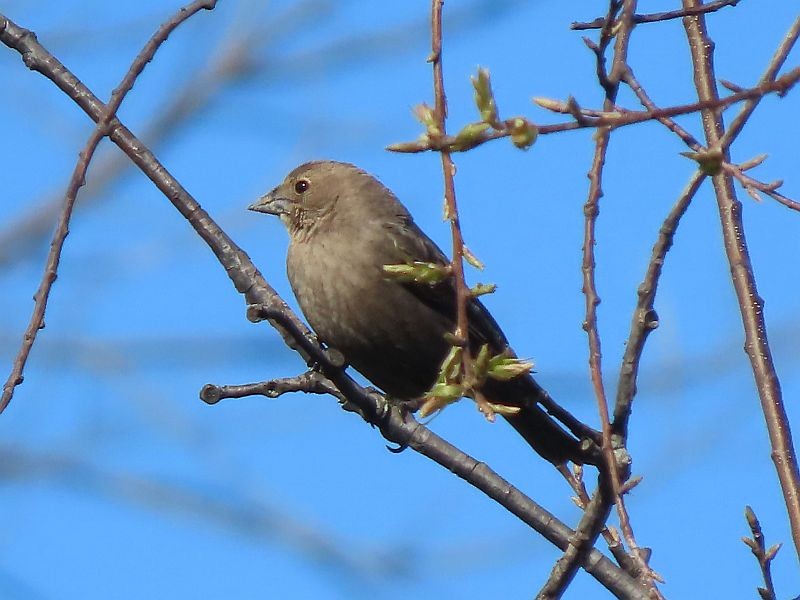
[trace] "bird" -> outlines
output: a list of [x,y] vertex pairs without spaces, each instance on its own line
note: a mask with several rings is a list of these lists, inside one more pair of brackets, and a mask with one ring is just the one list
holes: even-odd
[[[278,216],[290,237],[286,261],[287,276],[298,303],[312,329],[325,345],[342,353],[347,363],[392,399],[409,403],[426,395],[438,378],[442,364],[452,347],[452,335],[456,325],[456,294],[452,277],[441,278],[431,283],[399,279],[386,273],[385,265],[424,263],[445,267],[451,263],[442,250],[421,230],[395,194],[372,175],[350,163],[319,159],[299,165],[288,174],[281,183],[248,207],[252,211]],[[545,409],[555,404],[529,373],[503,381],[487,378],[480,391],[491,403],[512,408],[501,413],[538,454],[558,467],[569,461],[579,464],[598,464],[598,448],[566,431]],[[479,298],[470,297],[467,304],[469,349],[476,354],[485,344],[493,355],[515,356],[503,331]],[[559,418],[566,415],[573,424],[580,423],[561,408]],[[595,431],[584,425],[587,437],[597,439]]]

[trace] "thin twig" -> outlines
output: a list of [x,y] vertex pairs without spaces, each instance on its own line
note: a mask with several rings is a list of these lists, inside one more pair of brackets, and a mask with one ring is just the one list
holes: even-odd
[[239,398],[256,395],[264,396],[268,398],[275,399],[286,393],[297,392],[332,395],[342,401],[346,400],[333,383],[317,371],[310,370],[295,377],[288,377],[255,383],[238,385],[224,385],[220,386],[212,384],[205,385],[200,392],[200,399],[209,404],[215,404],[224,399]]
[[771,564],[782,544],[778,543],[767,549],[761,525],[754,511],[750,506],[745,506],[745,517],[752,534],[753,538],[743,537],[742,541],[749,547],[759,563],[759,567],[761,571],[765,586],[757,588],[761,600],[776,600],[777,598],[771,571]]
[[[607,524],[601,533],[612,555],[620,566],[633,577],[638,578],[639,570],[625,550],[624,546],[617,530]],[[576,494],[572,499],[581,510],[586,510],[591,501],[583,481],[583,465],[572,465],[573,472],[572,474],[566,466],[558,467],[559,471]]]
[[[686,9],[647,14],[634,14],[632,20],[636,24],[659,22],[683,17],[695,14],[707,13],[714,12],[728,6],[735,6],[741,0],[716,0],[691,10]],[[570,27],[574,30],[582,30],[599,29],[603,28],[608,21],[608,17],[600,17],[589,22],[573,22]]]
[[[702,100],[692,103],[643,111],[623,110],[616,106],[602,109],[579,109],[576,115],[571,103],[547,99],[536,99],[536,103],[552,112],[573,114],[574,120],[546,125],[537,125],[538,136],[588,128],[609,127],[615,129],[649,121],[691,114],[706,109],[723,109],[738,103],[762,98],[768,94],[774,93],[784,96],[800,79],[800,66],[772,81],[760,84],[752,88],[743,89],[730,95],[712,100]],[[392,144],[387,149],[397,152],[410,153],[447,150],[451,152],[462,151],[455,136],[438,136],[428,139]],[[509,137],[511,133],[506,129],[487,131],[467,149],[473,148],[488,142]]]
[[605,528],[605,523],[609,516],[613,503],[609,496],[608,484],[603,482],[601,473],[596,491],[592,499],[586,503],[582,517],[575,530],[575,534],[570,540],[570,544],[561,557],[555,563],[547,580],[536,596],[536,600],[554,600],[561,597],[574,577],[578,567],[585,561],[585,556],[593,547],[596,539]]
[[783,184],[782,180],[766,183],[757,180],[744,173],[741,166],[732,164],[727,162],[723,162],[721,168],[730,175],[736,178],[750,196],[757,201],[761,200],[759,192],[763,193],[792,210],[800,211],[800,202],[791,199],[776,191]]
[[[658,117],[656,119],[681,138],[687,146],[697,153],[701,154],[708,151],[701,143],[655,105],[629,67],[623,78],[647,110]],[[762,192],[791,209],[800,211],[800,203],[775,191],[783,182],[769,184],[761,182],[745,174],[744,169],[727,161],[722,161],[721,167],[737,179],[752,198],[759,200],[758,192]],[[770,61],[755,90],[773,84],[776,80],[779,71],[800,34],[800,16],[792,25]],[[754,110],[763,96],[758,96],[747,100],[720,143],[721,149],[728,149],[741,131],[743,126]],[[794,69],[781,79],[787,80],[800,75],[800,69]],[[709,105],[705,108],[713,108]]]
[[[792,440],[790,424],[785,410],[778,378],[772,358],[763,311],[763,301],[759,296],[747,245],[741,209],[730,175],[722,171],[712,177],[716,195],[723,233],[724,245],[731,272],[731,278],[737,296],[745,334],[745,351],[749,357],[767,426],[773,459],[787,509],[796,551],[800,557],[800,473]],[[702,100],[713,100],[718,97],[713,61],[713,43],[707,32],[703,15],[683,19],[691,53],[698,96]],[[708,148],[719,148],[725,134],[723,124],[718,111],[704,109],[701,114]],[[685,9],[700,6],[699,0],[681,0]],[[727,150],[722,150],[723,158],[729,161]]]
[[650,98],[634,74],[632,69],[628,66],[623,78],[625,82],[635,94],[643,106],[650,112],[655,115],[659,115],[656,119],[677,135],[685,144],[696,152],[700,152],[704,149],[698,140],[676,122],[671,115],[662,114],[662,112]]
[[[462,348],[462,365],[464,381],[472,382],[472,361],[469,343],[469,327],[467,317],[467,304],[471,293],[465,281],[464,266],[464,245],[455,191],[454,177],[456,168],[448,148],[441,148],[440,153],[444,184],[445,214],[450,223],[452,246],[451,271],[455,290],[456,310],[456,328],[453,334],[454,343]],[[442,12],[444,0],[432,0],[431,11],[431,53],[428,61],[432,63],[434,98],[435,103],[434,116],[437,127],[442,136],[446,136],[447,103],[443,78],[442,51]],[[472,393],[480,411],[491,421],[494,417],[494,412],[490,404],[476,388]]]
[[650,260],[644,278],[637,291],[638,301],[633,313],[630,332],[625,345],[625,351],[622,361],[618,381],[612,428],[615,433],[627,440],[628,426],[632,404],[636,391],[636,385],[643,349],[648,336],[660,324],[654,307],[655,299],[660,278],[667,253],[671,247],[679,223],[706,177],[701,171],[697,171],[692,177],[660,227],[658,237],[653,247]]
[[[589,174],[590,186],[584,210],[585,217],[582,271],[583,275],[583,290],[586,297],[586,315],[584,326],[588,336],[590,372],[600,415],[604,439],[603,448],[607,468],[611,500],[615,503],[622,533],[633,561],[638,567],[640,580],[647,586],[654,597],[662,597],[655,583],[661,578],[647,565],[647,551],[640,549],[636,541],[623,496],[622,484],[629,476],[629,460],[625,451],[627,438],[623,436],[612,436],[612,427],[609,419],[607,398],[603,384],[601,343],[597,325],[596,308],[600,301],[595,284],[595,260],[594,255],[596,219],[599,213],[599,201],[602,194],[602,175],[611,132],[611,128],[600,128],[595,137],[595,153]],[[628,46],[634,25],[633,18],[636,6],[635,0],[625,0],[618,21],[613,11],[615,2],[611,3],[606,25],[601,31],[600,45],[588,44],[595,54],[598,80],[606,93],[603,107],[606,112],[614,110],[620,83],[630,71],[627,61]],[[609,27],[617,21],[612,67],[606,71],[604,52],[609,43]],[[616,455],[627,459],[618,461]]]
[[81,152],[71,177],[48,255],[41,283],[35,295],[35,305],[19,351],[13,363],[11,371],[0,396],[0,414],[5,410],[12,398],[16,387],[23,382],[23,371],[39,330],[44,329],[44,318],[51,289],[56,279],[62,250],[69,231],[69,225],[77,195],[84,182],[88,167],[101,140],[108,135],[110,124],[122,102],[145,67],[171,33],[182,23],[201,10],[212,10],[216,4],[216,0],[196,0],[178,11],[175,15],[159,27],[158,31],[153,35],[136,58],[120,84],[113,92],[110,102],[106,106],[84,148]]
[[[612,503],[616,503],[622,527],[636,563],[638,555],[620,490],[620,477],[615,456],[607,401],[602,376],[601,342],[597,324],[597,307],[600,301],[595,282],[595,265],[596,223],[599,212],[599,201],[602,196],[602,174],[611,131],[610,127],[601,127],[597,129],[594,157],[588,174],[590,185],[584,209],[584,233],[582,271],[586,313],[583,327],[588,336],[590,377],[596,398],[602,429],[602,449],[605,467],[599,479],[598,487],[576,530],[577,536],[554,566],[548,579],[536,597],[541,600],[549,600],[561,597],[576,573],[583,554],[593,547],[609,515]],[[633,26],[631,20],[636,4],[636,0],[626,0],[622,3],[611,0],[599,44],[588,44],[595,54],[598,80],[605,91],[604,111],[613,111],[620,81],[626,70],[627,48]],[[606,70],[605,53],[613,38],[615,41],[614,59],[610,71]],[[610,27],[621,9],[620,26],[615,38]],[[649,574],[646,564],[639,571]],[[656,589],[651,580],[647,586]]]
[[[800,34],[800,16],[793,23],[773,56],[760,80],[758,85],[764,85],[776,80],[778,72],[783,65]],[[744,125],[763,97],[756,96],[747,100],[739,113],[734,119],[720,141],[721,149],[727,149],[740,133]],[[799,69],[794,69],[796,73]]]

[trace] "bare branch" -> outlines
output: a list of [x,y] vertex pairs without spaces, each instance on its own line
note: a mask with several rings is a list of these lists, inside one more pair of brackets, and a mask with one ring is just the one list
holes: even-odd
[[752,534],[753,538],[743,537],[742,540],[751,550],[758,562],[761,570],[765,586],[756,588],[762,600],[776,600],[777,598],[771,572],[771,564],[782,544],[777,544],[767,549],[761,525],[754,511],[750,506],[745,506],[745,516]]
[[277,398],[286,393],[297,392],[332,395],[342,402],[346,400],[332,382],[316,371],[309,371],[294,377],[283,378],[257,383],[238,385],[228,385],[220,386],[212,384],[205,385],[200,392],[200,399],[209,404],[215,404],[224,399],[237,398],[256,395],[264,396],[272,399]]
[[[625,435],[615,435],[609,419],[608,404],[603,383],[601,343],[597,323],[597,307],[600,301],[595,282],[595,231],[602,191],[602,176],[612,128],[600,127],[595,136],[595,151],[588,175],[590,182],[589,190],[584,208],[584,235],[582,269],[586,311],[583,327],[588,336],[590,377],[597,402],[603,433],[603,453],[607,478],[602,478],[591,504],[592,514],[585,515],[579,528],[591,536],[579,541],[571,556],[569,550],[555,567],[543,591],[543,597],[560,597],[575,568],[575,562],[583,545],[594,542],[602,529],[596,519],[607,518],[608,510],[604,503],[613,502],[616,506],[622,532],[640,580],[654,597],[662,597],[654,582],[662,580],[648,565],[649,552],[638,548],[623,497],[623,483],[628,479],[630,459],[627,454]],[[583,39],[595,56],[598,82],[605,91],[604,112],[616,111],[616,99],[621,81],[630,73],[627,58],[628,45],[634,25],[633,18],[636,6],[636,0],[611,1],[605,23],[600,33],[599,43]],[[614,39],[614,52],[610,71],[606,67],[605,52]]]
[[[768,430],[773,459],[786,505],[796,549],[800,556],[800,473],[792,440],[791,428],[785,410],[778,378],[772,358],[763,311],[763,301],[759,296],[747,245],[741,210],[741,202],[737,199],[732,179],[726,172],[721,171],[712,177],[722,226],[725,249],[731,272],[731,277],[738,300],[745,334],[745,350],[750,360]],[[697,90],[700,100],[713,100],[718,97],[713,61],[714,44],[707,33],[704,16],[686,17],[683,22],[691,52]],[[720,147],[726,133],[718,111],[705,109],[701,112],[708,148],[721,148],[724,160],[729,161],[727,149]],[[682,0],[685,9],[703,5],[697,0]]]
[[537,600],[552,600],[561,598],[574,576],[580,564],[584,562],[586,554],[592,549],[597,538],[604,529],[613,504],[613,499],[604,497],[610,493],[607,483],[603,483],[601,475],[597,490],[592,498],[584,508],[584,513],[575,531],[575,535],[571,538],[569,546],[554,565],[546,582],[536,596]]
[[[687,9],[647,14],[635,14],[632,19],[635,24],[658,22],[680,18],[687,16],[714,12],[728,6],[736,6],[741,0],[715,0],[707,4],[696,7],[692,9]],[[574,30],[582,30],[599,29],[603,28],[608,21],[608,17],[600,17],[589,22],[573,22],[570,27]]]
[[[626,457],[624,437],[613,438],[602,374],[601,342],[597,324],[597,307],[600,302],[595,280],[595,232],[602,189],[602,175],[611,132],[611,127],[599,127],[595,136],[595,150],[588,176],[590,184],[584,208],[584,233],[582,270],[586,314],[583,327],[588,335],[590,376],[596,399],[602,427],[604,465],[595,495],[587,506],[573,542],[553,568],[550,576],[536,598],[543,600],[560,598],[576,573],[582,555],[593,546],[609,515],[612,503],[616,505],[621,526],[641,581],[654,597],[661,596],[654,583],[657,577],[648,566],[646,556],[637,546],[622,496],[621,479],[629,477],[628,463],[622,463],[625,472],[620,473],[617,455]],[[598,81],[605,91],[604,111],[613,111],[620,83],[627,71],[627,49],[633,25],[632,20],[636,5],[635,0],[614,1],[610,0],[608,14],[597,45],[587,40],[587,44],[595,55]],[[606,69],[605,51],[614,39],[614,53],[611,69]],[[619,27],[615,34],[610,28],[620,10]],[[576,103],[570,101],[570,111],[581,115]]]
[[[798,17],[792,25],[770,61],[758,85],[765,85],[777,80],[777,74],[800,36],[800,17]],[[741,130],[763,97],[754,96],[745,103],[740,112],[732,122],[720,141],[721,148],[727,149],[738,136]],[[800,72],[800,68],[796,68],[788,74]]]
[[[635,77],[629,66],[624,79],[648,111],[657,116],[657,120],[681,138],[695,153],[701,154],[709,152],[701,143],[673,120],[670,115],[658,108]],[[759,164],[763,158],[757,164],[737,166],[721,159],[721,167],[738,180],[752,198],[759,200],[758,191],[764,193],[793,210],[800,210],[800,204],[775,191],[783,182],[764,183],[744,174],[743,171]],[[800,17],[793,24],[774,54],[757,86],[753,90],[774,84],[777,80],[777,74],[800,35]],[[720,143],[721,149],[728,149],[741,131],[745,123],[755,109],[763,96],[756,96],[747,100]],[[780,79],[790,86],[800,77],[800,68],[795,68]],[[736,95],[751,91],[737,88]],[[704,108],[714,108],[709,105]]]
[[651,331],[658,327],[659,321],[654,305],[658,285],[667,253],[671,247],[679,223],[706,177],[701,171],[697,171],[691,178],[684,190],[662,224],[643,280],[638,289],[638,301],[633,313],[631,328],[626,344],[619,375],[614,412],[613,431],[626,438],[632,402],[636,392],[636,383],[645,342]]

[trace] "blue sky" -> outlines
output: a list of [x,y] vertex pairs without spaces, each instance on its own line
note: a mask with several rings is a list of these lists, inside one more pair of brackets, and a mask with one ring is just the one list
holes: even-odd
[[[4,471],[0,487],[0,596],[9,598],[276,597],[351,598],[530,597],[541,585],[559,553],[513,517],[436,465],[413,453],[389,454],[380,435],[327,398],[292,395],[277,400],[247,399],[207,407],[196,398],[204,383],[238,383],[300,373],[304,365],[268,327],[247,323],[242,301],[211,254],[158,191],[130,168],[82,206],[75,215],[44,329],[16,397],[0,421]],[[384,146],[419,135],[410,107],[431,99],[427,0],[373,6],[355,2],[224,2],[176,31],[137,84],[119,114],[136,133],[144,130],[192,80],[200,84],[188,97],[202,106],[187,123],[158,125],[157,154],[294,306],[283,268],[287,239],[280,223],[244,209],[299,162],[319,157],[351,161],[376,175],[400,196],[429,235],[447,248],[448,229],[441,219],[441,177],[438,156],[388,154]],[[748,361],[711,188],[705,186],[689,209],[670,252],[656,305],[662,323],[646,348],[629,440],[635,472],[645,478],[627,501],[639,543],[653,548],[652,566],[664,576],[667,597],[751,597],[760,581],[756,562],[739,539],[746,534],[744,504],[754,506],[770,543],[785,542],[773,566],[781,597],[799,594],[800,576]],[[543,137],[526,153],[501,140],[456,158],[458,195],[466,241],[488,267],[470,279],[498,283],[498,292],[486,301],[518,352],[535,360],[538,380],[560,401],[593,424],[598,421],[588,378],[580,257],[591,131]],[[523,114],[540,123],[557,121],[530,103],[530,97],[575,98],[586,108],[602,104],[591,54],[568,24],[601,15],[605,3],[509,2],[446,4],[444,61],[452,130],[476,117],[469,79],[478,64],[490,68],[501,116]],[[24,68],[16,52],[0,52],[5,201],[0,203],[0,330],[3,366],[8,369],[31,308],[48,243],[42,236],[8,245],[6,236],[63,190],[92,125],[51,83]],[[612,394],[639,284],[660,223],[693,171],[681,141],[657,123],[615,131],[607,165],[597,244],[600,328],[608,389]],[[178,3],[10,2],[5,14],[39,34],[39,39],[101,97],[107,97],[147,38]],[[791,423],[800,427],[796,256],[800,255],[800,216],[767,199],[757,204],[739,189],[752,257]],[[460,403],[431,421],[432,429],[493,468],[571,525],[580,518],[562,479],[503,424],[487,425],[469,403]],[[743,2],[708,18],[717,49],[717,75],[747,87],[755,82],[797,13],[788,1]],[[765,99],[732,151],[736,161],[770,153],[755,175],[764,180],[786,179],[785,194],[798,199],[797,95]],[[681,23],[677,21],[636,28],[629,63],[656,102],[664,106],[693,101],[689,57]],[[212,76],[213,56],[244,42],[253,67],[242,77],[226,81]],[[601,587],[581,573],[566,597],[601,597]],[[88,175],[89,186],[118,153],[107,143]],[[678,120],[699,138],[699,119],[691,116]],[[674,3],[648,2],[642,11],[670,10]],[[636,108],[626,90],[619,103]]]

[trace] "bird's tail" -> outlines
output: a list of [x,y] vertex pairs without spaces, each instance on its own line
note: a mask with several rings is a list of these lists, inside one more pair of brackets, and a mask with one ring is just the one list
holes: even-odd
[[[600,434],[582,423],[553,401],[544,389],[540,387],[531,376],[523,376],[507,381],[487,381],[482,391],[494,402],[520,408],[519,413],[503,416],[539,455],[555,465],[561,465],[568,461],[578,464],[598,465],[603,460],[597,443],[600,438]],[[592,443],[584,443],[587,438]]]

